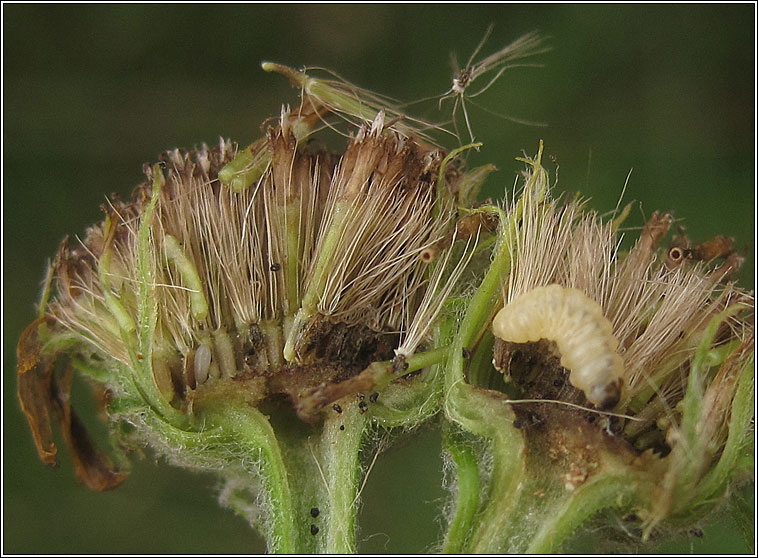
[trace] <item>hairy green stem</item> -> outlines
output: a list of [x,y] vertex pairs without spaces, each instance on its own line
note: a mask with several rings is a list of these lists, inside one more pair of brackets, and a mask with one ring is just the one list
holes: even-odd
[[456,489],[455,512],[451,522],[448,526],[443,545],[443,552],[451,554],[460,554],[466,541],[470,524],[479,505],[480,481],[480,473],[477,458],[473,449],[468,445],[459,432],[452,425],[444,425],[443,430],[443,448],[448,452],[454,463],[457,477]]
[[362,413],[356,404],[342,404],[342,413],[332,413],[325,422],[320,445],[320,454],[323,464],[326,484],[327,504],[323,513],[325,524],[325,535],[320,552],[332,554],[347,554],[355,552],[355,541],[358,495],[358,485],[360,477],[360,464],[359,455],[368,421],[366,415]]
[[[479,494],[465,494],[464,490],[479,489],[481,479],[469,460],[470,455],[465,448],[450,441],[454,462],[464,467],[457,470],[459,488],[456,507],[445,538],[444,552],[470,551],[483,552],[497,552],[500,548],[500,533],[513,501],[513,492],[519,489],[520,472],[523,466],[522,455],[524,442],[519,432],[512,427],[514,416],[503,395],[496,397],[471,385],[466,378],[466,360],[472,357],[471,351],[484,336],[500,303],[502,285],[510,268],[515,235],[527,200],[542,201],[547,191],[547,180],[541,165],[542,143],[536,160],[524,160],[535,168],[525,187],[524,193],[510,214],[497,207],[481,208],[496,213],[499,219],[498,238],[492,262],[475,293],[466,303],[466,310],[450,349],[445,376],[445,397],[444,406],[446,417],[465,431],[486,439],[492,458],[492,470],[484,508],[477,513],[472,512],[473,502],[479,500]],[[478,350],[491,350],[490,343],[485,343]]]
[[[197,461],[191,463],[202,468],[212,468],[233,485],[226,502],[259,528],[266,537],[269,551],[289,554],[312,553],[346,554],[354,553],[360,477],[360,453],[371,417],[362,411],[354,395],[340,401],[340,412],[329,412],[322,426],[313,428],[292,417],[273,422],[265,415],[242,400],[207,404],[197,411],[198,423],[203,430],[194,432],[173,427],[150,413],[154,429],[162,433],[170,447],[182,447],[184,456],[197,455]],[[264,493],[264,518],[250,517],[249,511],[254,502],[257,485]]]
[[227,403],[211,409],[207,409],[204,415],[207,426],[219,428],[228,437],[235,446],[234,450],[252,454],[254,461],[257,454],[261,457],[257,467],[269,500],[270,530],[267,534],[270,550],[280,553],[295,553],[300,550],[298,542],[299,537],[294,506],[294,500],[286,466],[275,434],[268,419],[257,410],[245,404],[234,406]]

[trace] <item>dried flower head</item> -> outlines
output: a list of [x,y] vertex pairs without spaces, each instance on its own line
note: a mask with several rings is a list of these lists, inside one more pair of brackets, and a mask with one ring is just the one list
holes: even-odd
[[[316,97],[305,91],[298,110],[285,109],[266,135],[244,150],[224,139],[215,147],[164,152],[157,164],[146,166],[146,182],[135,189],[131,200],[109,199],[102,222],[90,227],[81,241],[62,241],[47,281],[39,319],[30,325],[19,343],[19,396],[42,460],[52,465],[57,461],[50,416],[55,413],[74,460],[77,476],[94,490],[109,490],[124,481],[123,458],[114,459],[96,449],[70,405],[71,378],[75,369],[91,379],[122,447],[147,444],[176,464],[218,473],[224,481],[220,499],[265,532],[271,550],[301,550],[298,508],[316,500],[332,524],[311,530],[307,545],[314,551],[348,551],[354,547],[354,501],[359,497],[359,455],[367,425],[385,410],[393,425],[413,425],[436,411],[439,390],[434,383],[401,379],[442,358],[441,350],[414,361],[415,352],[433,348],[432,327],[472,256],[481,226],[462,214],[486,172],[465,173],[457,156],[430,143],[403,119],[388,120],[384,109],[362,114],[350,131],[344,153],[330,153],[310,136],[341,107],[340,117],[356,116],[343,106],[346,89],[315,81]],[[308,426],[286,425],[293,410]],[[318,428],[320,443],[311,441],[309,428]],[[296,487],[293,482],[300,477],[313,479]],[[314,482],[327,473],[331,481]]]
[[[447,546],[478,551],[495,548],[519,552],[539,552],[551,548],[590,515],[607,508],[620,510],[625,531],[642,540],[659,531],[695,523],[726,490],[737,463],[737,453],[749,450],[752,438],[754,298],[728,280],[742,260],[722,237],[689,250],[690,258],[678,258],[683,240],[668,250],[658,249],[673,221],[670,214],[653,213],[633,247],[624,251],[617,230],[627,212],[605,222],[580,199],[552,200],[540,154],[529,162],[523,192],[504,217],[512,226],[505,231],[493,265],[508,266],[501,296],[504,304],[493,320],[494,368],[505,375],[506,384],[498,384],[492,374],[468,372],[467,382],[480,387],[493,387],[509,396],[452,386],[447,415],[464,430],[491,439],[492,470],[487,491],[500,481],[509,487],[481,507],[482,514],[509,513],[508,519],[472,530],[463,547]],[[470,423],[473,405],[490,406],[500,425],[483,429]],[[519,436],[505,436],[502,431],[515,426]],[[463,369],[453,365],[451,381]],[[450,524],[462,520],[457,508]],[[496,476],[510,470],[511,478]],[[475,348],[481,341],[462,345]]]

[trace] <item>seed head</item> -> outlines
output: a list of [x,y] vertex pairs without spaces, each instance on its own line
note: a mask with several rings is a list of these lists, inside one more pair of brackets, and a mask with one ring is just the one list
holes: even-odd
[[[278,122],[246,150],[222,139],[216,147],[164,152],[157,164],[145,167],[146,181],[136,188],[129,202],[114,196],[104,208],[105,220],[89,228],[81,241],[63,240],[52,268],[53,294],[45,309],[44,332],[36,321],[29,335],[36,342],[19,347],[27,361],[23,372],[42,366],[36,387],[19,393],[43,454],[51,445],[46,408],[55,359],[66,360],[88,370],[102,370],[98,379],[115,401],[140,400],[171,423],[187,428],[204,409],[231,395],[255,406],[286,396],[292,400],[304,420],[317,420],[321,410],[346,395],[375,387],[373,381],[365,385],[342,384],[375,362],[388,361],[398,352],[408,356],[427,341],[431,325],[467,263],[477,237],[476,230],[469,234],[463,256],[456,245],[457,185],[465,176],[444,151],[419,138],[401,118],[387,123],[384,110],[354,128],[341,155],[302,141],[332,109],[319,97],[306,96],[299,111],[283,109]],[[300,404],[314,390],[339,385],[336,392],[305,413]],[[434,245],[439,253],[432,263],[421,256]],[[62,383],[56,393],[68,397]]]
[[[540,449],[571,491],[604,474],[604,464],[618,459],[629,464],[628,478],[642,478],[634,514],[642,520],[645,536],[667,521],[692,522],[705,508],[705,502],[725,491],[726,471],[734,466],[738,450],[749,438],[753,385],[754,296],[729,281],[741,259],[733,250],[733,242],[721,236],[691,248],[688,240],[675,237],[669,250],[660,248],[674,220],[670,214],[652,213],[632,248],[623,251],[617,230],[619,219],[604,221],[580,200],[552,200],[548,191],[529,187],[542,170],[539,157],[530,162],[523,193],[508,211],[514,227],[508,238],[510,269],[503,291],[504,308],[496,315],[492,328],[496,337],[494,366],[505,374],[518,395],[513,405],[519,424],[528,424],[530,416],[540,416],[540,428],[522,429],[530,447]],[[584,420],[593,407],[614,409],[591,424]],[[614,437],[604,441],[599,431]]]

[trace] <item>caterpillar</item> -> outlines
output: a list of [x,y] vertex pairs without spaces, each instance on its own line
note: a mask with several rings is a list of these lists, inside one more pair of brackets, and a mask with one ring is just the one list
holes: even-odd
[[554,341],[561,355],[560,365],[569,370],[569,382],[582,391],[589,402],[603,409],[613,408],[620,399],[623,380],[623,360],[617,352],[618,341],[613,334],[611,322],[602,314],[601,306],[579,290],[552,284],[533,289],[517,297],[498,312],[493,321],[492,329],[495,336],[507,342],[518,343],[536,342],[542,339]]

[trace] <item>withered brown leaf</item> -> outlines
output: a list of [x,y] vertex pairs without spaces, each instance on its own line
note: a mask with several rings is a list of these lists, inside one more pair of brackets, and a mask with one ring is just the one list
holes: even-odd
[[22,410],[27,418],[40,459],[49,466],[57,465],[56,455],[58,450],[52,440],[52,431],[50,417],[50,392],[54,363],[48,361],[40,362],[39,326],[47,320],[43,317],[34,321],[26,327],[20,337],[17,347],[17,392]]
[[118,487],[126,476],[115,468],[110,458],[95,447],[82,422],[71,406],[70,395],[74,369],[68,367],[59,386],[55,378],[55,359],[40,355],[39,327],[48,320],[42,316],[24,329],[17,346],[17,392],[22,410],[27,418],[40,459],[49,466],[57,466],[57,448],[53,440],[50,412],[54,411],[64,438],[72,456],[77,478],[93,490],[102,491]]

